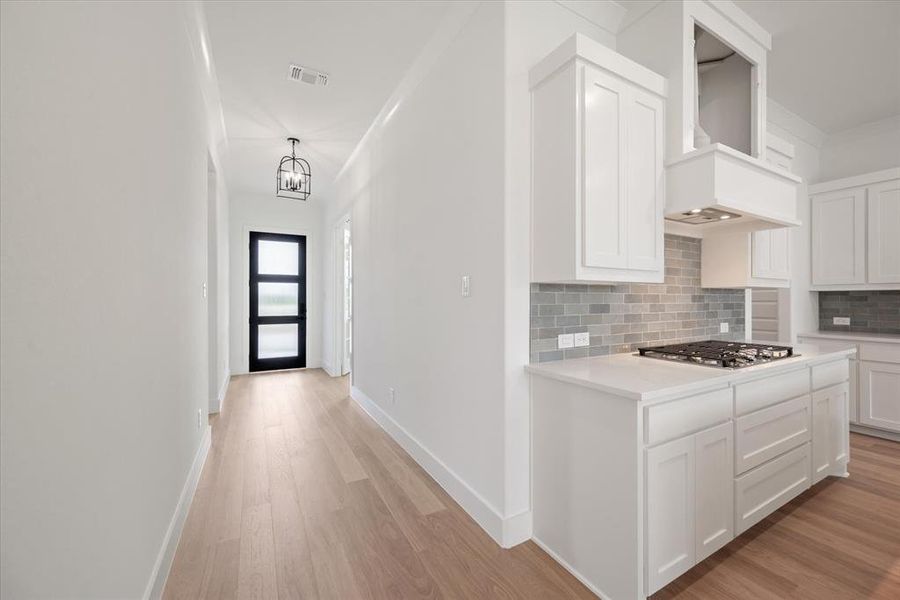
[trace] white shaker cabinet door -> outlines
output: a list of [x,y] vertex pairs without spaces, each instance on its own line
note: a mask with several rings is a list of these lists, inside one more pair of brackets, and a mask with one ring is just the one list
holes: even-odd
[[582,129],[584,163],[582,173],[583,204],[582,210],[583,262],[585,267],[625,269],[635,271],[662,271],[664,254],[663,219],[665,196],[663,131],[665,106],[662,98],[645,92],[606,72],[586,66],[583,72],[582,102],[584,107]]
[[646,450],[647,472],[647,578],[648,594],[652,594],[691,568],[695,563],[695,484],[694,477],[695,441],[694,436],[689,436]]
[[812,285],[824,285],[866,283],[866,253],[865,237],[866,233],[865,188],[852,188],[816,195],[811,198],[812,223],[811,227],[812,277]]
[[733,486],[733,427],[730,421],[695,435],[695,550],[697,563],[706,558],[733,539],[734,509]]
[[870,361],[858,361],[859,367],[859,395],[858,400],[859,420],[860,424],[893,431],[900,432],[900,364],[874,362]]
[[848,423],[849,383],[844,383],[814,392],[812,396],[813,429],[812,444],[812,484],[816,483],[828,475],[837,474],[839,466],[846,463],[849,450]]
[[790,280],[790,227],[752,232],[751,274],[753,278]]
[[632,87],[627,97],[626,130],[626,213],[628,268],[637,271],[662,271],[664,256],[664,211],[665,195],[664,162],[664,120],[665,104],[661,98]]
[[867,187],[868,235],[868,282],[873,284],[884,283],[900,283],[900,180],[894,180]]
[[628,111],[630,87],[625,81],[601,70],[583,66],[582,99],[584,109],[582,123],[583,156],[582,183],[583,196],[582,215],[583,263],[585,267],[626,268],[628,263],[626,181],[628,175],[626,164],[626,115]]

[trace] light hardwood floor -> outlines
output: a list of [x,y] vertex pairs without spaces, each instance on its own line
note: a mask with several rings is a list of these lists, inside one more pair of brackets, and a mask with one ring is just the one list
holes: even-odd
[[[318,369],[242,376],[232,381],[223,413],[212,419],[213,441],[165,589],[164,598],[316,598],[336,600],[430,598],[594,598],[588,590],[530,541],[508,551],[498,547],[407,454],[349,398],[347,378],[333,379]],[[900,599],[900,444],[853,434],[851,479],[824,481],[656,594],[653,599],[878,598]]]
[[357,599],[472,598],[591,598],[595,596],[530,541],[510,550],[501,550],[423,470],[349,398],[347,378],[332,379],[319,369],[243,376],[231,381],[223,413],[212,419],[212,446],[185,526],[164,593],[164,598],[257,598],[353,600]]

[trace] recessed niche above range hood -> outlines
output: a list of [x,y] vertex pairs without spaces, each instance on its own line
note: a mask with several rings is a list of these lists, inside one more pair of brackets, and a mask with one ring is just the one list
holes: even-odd
[[683,223],[687,227],[707,229],[713,228],[751,231],[801,225],[797,215],[797,188],[802,180],[789,172],[721,144],[712,144],[706,147],[692,151],[666,164],[667,187],[666,219]]

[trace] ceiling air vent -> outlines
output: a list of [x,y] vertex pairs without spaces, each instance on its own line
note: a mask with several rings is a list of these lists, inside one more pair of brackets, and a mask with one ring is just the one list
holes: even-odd
[[293,64],[289,66],[288,79],[312,85],[318,85],[325,86],[328,82],[328,74],[311,68]]

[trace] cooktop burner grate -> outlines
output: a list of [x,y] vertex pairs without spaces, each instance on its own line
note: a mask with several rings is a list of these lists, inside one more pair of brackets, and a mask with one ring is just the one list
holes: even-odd
[[643,348],[638,349],[641,356],[667,360],[680,361],[709,366],[724,368],[740,368],[769,362],[793,356],[793,348],[786,346],[781,346],[708,340],[704,341]]

